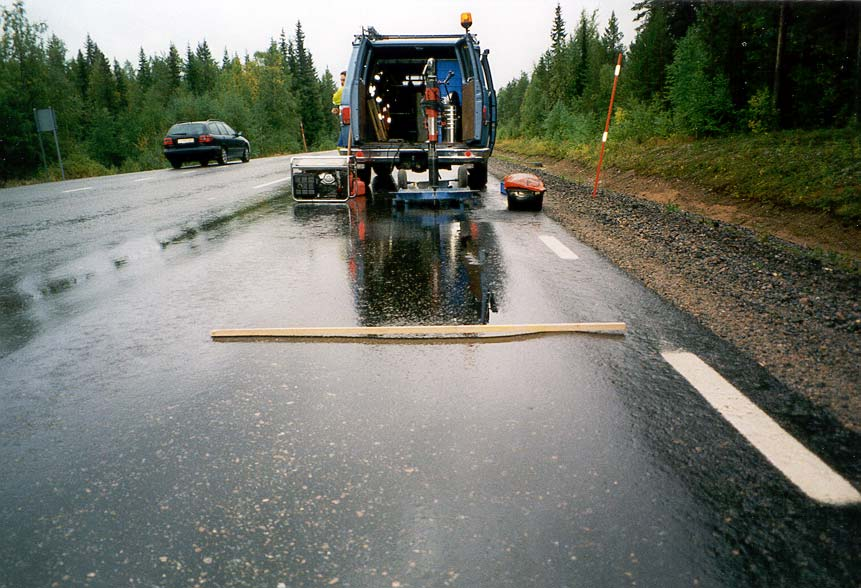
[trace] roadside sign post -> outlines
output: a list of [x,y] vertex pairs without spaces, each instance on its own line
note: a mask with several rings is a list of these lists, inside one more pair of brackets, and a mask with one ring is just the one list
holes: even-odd
[[47,162],[44,148],[41,136],[41,132],[53,132],[59,165],[60,165],[62,179],[65,180],[65,176],[58,139],[56,120],[56,114],[52,107],[44,109],[34,109],[34,114],[36,122],[37,132],[38,137],[43,160],[47,173]]
[[305,152],[309,151],[308,150],[306,139],[305,135],[303,122],[301,120],[299,121],[301,134],[302,136],[303,144]]

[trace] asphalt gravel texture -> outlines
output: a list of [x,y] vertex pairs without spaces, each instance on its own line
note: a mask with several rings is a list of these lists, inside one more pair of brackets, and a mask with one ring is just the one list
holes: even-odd
[[604,254],[615,264],[762,365],[787,388],[776,397],[752,398],[770,412],[805,417],[810,426],[841,432],[844,456],[858,455],[861,442],[861,271],[828,262],[829,257],[773,237],[760,235],[751,230],[636,197],[601,189],[593,199],[592,188],[554,176],[539,168],[493,158],[489,170],[500,177],[513,172],[531,172],[542,178],[547,188],[543,212],[565,226],[576,238]]

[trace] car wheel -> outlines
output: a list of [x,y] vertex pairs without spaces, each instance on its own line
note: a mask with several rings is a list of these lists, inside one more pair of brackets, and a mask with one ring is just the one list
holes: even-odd
[[540,196],[535,197],[533,202],[532,209],[535,211],[541,211],[543,207],[543,195],[538,195]]
[[227,161],[228,155],[226,147],[221,147],[221,150],[219,154],[216,159],[218,165],[225,165]]
[[515,210],[516,208],[516,201],[512,196],[508,196],[507,199],[507,206],[508,210]]
[[403,169],[399,169],[397,175],[397,187],[400,189],[405,189],[407,186],[407,171]]
[[245,163],[249,162],[250,158],[249,148],[245,147],[243,150],[241,157],[241,162]]
[[179,169],[182,167],[183,163],[182,161],[176,160],[169,160],[169,161],[171,165],[174,169]]
[[200,160],[200,164],[203,168],[204,167],[208,166],[209,162],[208,160]]

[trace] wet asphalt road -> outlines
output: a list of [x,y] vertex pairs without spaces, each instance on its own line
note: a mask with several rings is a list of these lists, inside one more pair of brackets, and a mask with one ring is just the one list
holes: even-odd
[[[729,426],[661,357],[661,350],[685,349],[699,355],[741,390],[761,395],[783,390],[763,370],[650,293],[540,213],[506,211],[494,177],[472,209],[394,211],[383,196],[336,206],[295,205],[288,195],[288,157],[218,167],[149,172],[0,191],[0,303],[0,586],[465,586],[856,586],[861,576],[861,508],[818,505],[800,492]],[[480,323],[625,321],[627,336],[565,335],[487,342],[212,342],[213,328]],[[554,236],[579,257],[561,260],[539,237]],[[858,486],[853,464],[832,464]]]

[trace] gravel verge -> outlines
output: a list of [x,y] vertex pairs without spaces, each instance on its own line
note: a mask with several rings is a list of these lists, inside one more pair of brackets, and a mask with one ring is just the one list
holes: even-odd
[[542,177],[547,187],[543,212],[558,221],[583,242],[606,255],[614,263],[681,310],[691,314],[714,333],[753,358],[788,388],[833,416],[840,425],[858,434],[861,430],[861,275],[828,265],[805,248],[737,226],[639,198],[610,191],[602,191],[597,199],[591,197],[592,187],[570,182],[538,169],[494,158],[489,166],[492,173],[500,177],[516,171],[528,171]]

